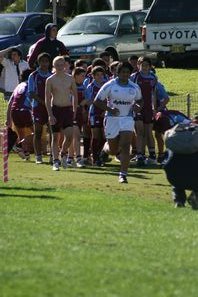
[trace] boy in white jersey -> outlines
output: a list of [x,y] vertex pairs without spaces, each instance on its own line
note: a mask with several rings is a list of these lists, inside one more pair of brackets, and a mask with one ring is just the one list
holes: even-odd
[[[131,65],[127,62],[119,63],[117,69],[117,73],[118,77],[104,84],[98,93],[94,101],[95,105],[100,108],[107,111],[105,127],[105,134],[109,144],[110,152],[115,155],[120,151],[121,170],[120,168],[119,183],[127,183],[127,177],[126,179],[129,164],[130,156],[130,147],[132,135],[134,128],[133,111],[137,111],[141,110],[141,101],[142,95],[139,86],[129,80],[132,69]],[[107,98],[107,103],[104,102]]]

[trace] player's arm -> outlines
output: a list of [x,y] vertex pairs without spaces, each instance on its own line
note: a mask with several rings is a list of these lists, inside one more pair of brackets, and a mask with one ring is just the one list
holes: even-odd
[[139,86],[137,84],[136,89],[136,94],[135,103],[133,105],[133,111],[136,113],[140,112],[143,107],[143,102],[141,90]]
[[7,116],[6,123],[5,123],[7,127],[11,127],[12,125],[11,109],[11,108],[14,97],[13,94],[12,94],[8,103],[7,114]]
[[93,95],[93,89],[91,84],[87,86],[85,92],[85,99],[87,103],[87,106],[90,106],[93,102],[93,97],[92,99]]
[[117,108],[108,106],[107,104],[107,100],[106,99],[108,98],[110,91],[110,86],[106,87],[108,86],[103,85],[102,87],[97,94],[94,100],[93,104],[97,107],[103,110],[103,111],[107,111],[111,113],[114,116],[118,116],[119,114],[119,110]]
[[71,89],[73,96],[72,101],[74,116],[75,119],[75,117],[78,103],[78,97],[76,84],[73,78],[72,81]]
[[41,54],[42,48],[42,41],[39,40],[39,42],[38,40],[34,48],[33,49],[33,50],[29,57],[28,61],[30,69],[34,69],[35,67],[35,63],[39,54],[40,52]]
[[153,109],[155,112],[157,108],[157,95],[156,88],[154,88],[152,99],[152,103]]
[[[10,47],[9,47],[0,51],[0,62],[3,66],[4,62],[3,64],[4,60],[4,56],[14,47],[12,46]],[[18,45],[13,48],[17,48],[21,46],[19,45]]]
[[39,97],[35,90],[36,90],[34,76],[31,74],[28,79],[28,95],[31,100],[35,99],[35,100],[39,101]]
[[54,125],[56,123],[56,119],[53,114],[52,109],[51,103],[52,97],[52,83],[50,78],[49,77],[46,81],[45,86],[45,103],[48,114],[49,119],[49,123],[50,125]]

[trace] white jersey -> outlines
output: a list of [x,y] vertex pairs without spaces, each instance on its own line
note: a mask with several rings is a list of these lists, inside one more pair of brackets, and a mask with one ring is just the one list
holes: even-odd
[[[95,100],[100,100],[102,101],[107,100],[107,105],[112,108],[117,108],[119,111],[119,116],[121,117],[132,116],[132,107],[136,100],[140,100],[142,97],[141,91],[139,86],[131,81],[129,80],[128,79],[128,84],[124,85],[119,84],[119,79],[115,78],[104,84],[101,88],[96,96]],[[107,112],[107,116],[111,116],[111,112]]]

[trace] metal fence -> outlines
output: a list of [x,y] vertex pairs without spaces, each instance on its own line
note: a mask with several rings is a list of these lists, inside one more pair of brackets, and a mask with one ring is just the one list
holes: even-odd
[[186,115],[190,118],[192,118],[197,112],[198,114],[198,92],[194,93],[185,95],[178,95],[170,96],[170,100],[167,106],[169,110],[170,109],[176,110],[180,111]]

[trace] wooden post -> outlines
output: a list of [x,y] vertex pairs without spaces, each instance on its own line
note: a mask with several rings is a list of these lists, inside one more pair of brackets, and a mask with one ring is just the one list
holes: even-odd
[[53,14],[53,23],[56,24],[57,24],[57,0],[52,0]]
[[191,111],[191,109],[190,111],[191,107],[191,101],[190,94],[187,94],[187,115],[190,119]]

